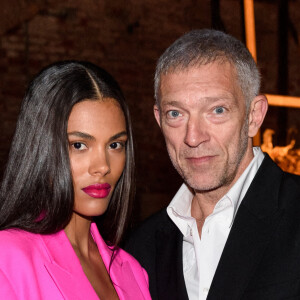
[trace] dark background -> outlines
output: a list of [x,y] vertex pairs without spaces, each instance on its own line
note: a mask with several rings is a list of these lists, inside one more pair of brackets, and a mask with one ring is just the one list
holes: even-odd
[[[244,42],[243,1],[235,0],[66,0],[1,0],[0,17],[0,167],[0,175],[4,168],[20,105],[26,87],[30,79],[43,67],[57,60],[70,59],[89,60],[107,69],[119,82],[128,101],[131,110],[136,140],[137,178],[137,191],[134,220],[139,221],[168,204],[182,182],[170,163],[160,131],[155,122],[152,111],[153,103],[153,78],[156,61],[161,54],[174,40],[187,31],[198,28],[214,28],[223,30]],[[256,0],[255,9],[258,63],[263,76],[263,84],[262,91],[266,93],[300,96],[300,1],[292,0]],[[277,145],[284,145],[289,142],[286,133],[288,128],[293,127],[300,130],[299,110],[272,107],[263,127],[276,129],[274,140]],[[299,149],[299,135],[296,144]]]

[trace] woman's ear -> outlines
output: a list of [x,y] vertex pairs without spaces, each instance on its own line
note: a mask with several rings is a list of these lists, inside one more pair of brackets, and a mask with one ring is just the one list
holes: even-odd
[[259,95],[254,98],[251,103],[248,117],[249,125],[248,136],[250,137],[254,137],[257,133],[262,124],[268,109],[268,103],[267,98],[263,95]]

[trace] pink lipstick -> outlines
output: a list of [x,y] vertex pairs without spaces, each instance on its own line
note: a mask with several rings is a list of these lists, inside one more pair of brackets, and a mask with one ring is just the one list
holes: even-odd
[[110,192],[111,188],[111,185],[107,183],[103,183],[105,184],[94,184],[86,187],[82,189],[85,193],[91,197],[96,198],[104,198],[108,196]]

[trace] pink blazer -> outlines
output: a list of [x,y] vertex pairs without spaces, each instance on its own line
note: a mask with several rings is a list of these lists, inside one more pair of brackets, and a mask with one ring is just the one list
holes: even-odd
[[[84,273],[79,260],[74,251],[64,231],[63,230],[55,234],[47,235],[34,234],[22,230],[14,229],[0,231],[0,299],[10,300],[14,299],[19,300],[46,300],[75,299],[94,300],[99,299]],[[146,300],[151,299],[148,288],[148,277],[145,271],[133,257],[124,251],[120,249],[117,253],[110,269],[110,274],[111,278],[120,300]],[[95,224],[92,224],[91,231],[105,265],[108,270],[112,251],[103,240],[99,233]]]

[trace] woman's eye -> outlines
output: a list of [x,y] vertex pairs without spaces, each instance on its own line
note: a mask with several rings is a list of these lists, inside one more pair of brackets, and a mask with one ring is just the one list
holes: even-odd
[[72,147],[77,150],[83,150],[87,149],[87,146],[85,144],[78,142],[76,142],[72,144]]
[[171,118],[176,118],[182,115],[176,110],[172,110],[167,112],[167,116]]
[[114,142],[110,144],[110,148],[113,149],[120,149],[124,147],[125,145],[125,143],[119,142]]
[[225,112],[225,111],[224,107],[216,107],[214,110],[215,113],[217,114],[221,114]]

